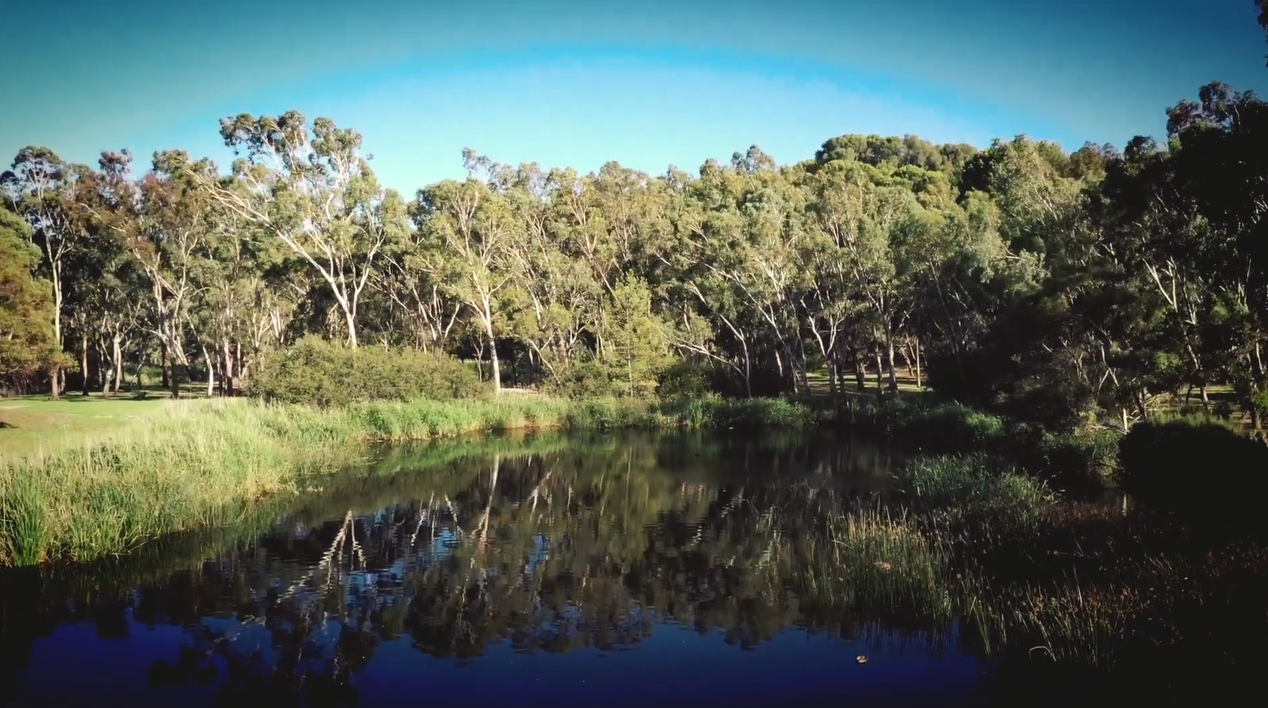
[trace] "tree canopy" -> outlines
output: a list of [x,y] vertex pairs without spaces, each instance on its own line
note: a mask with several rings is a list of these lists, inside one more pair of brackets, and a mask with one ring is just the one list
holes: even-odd
[[7,384],[20,384],[47,370],[54,361],[57,350],[53,334],[52,321],[53,298],[50,283],[36,276],[40,258],[39,250],[29,241],[29,227],[19,218],[6,209],[0,207],[0,386]]
[[[96,167],[66,163],[46,147],[23,148],[2,180],[10,216],[5,217],[6,330],[6,372],[53,368],[48,387],[56,394],[71,371],[82,385],[117,390],[126,373],[157,363],[174,386],[180,370],[228,393],[248,380],[262,355],[312,335],[357,346],[412,348],[486,362],[492,385],[539,386],[571,394],[652,395],[688,370],[709,389],[728,395],[808,393],[824,375],[827,391],[898,388],[899,368],[943,394],[1053,426],[1149,418],[1161,398],[1229,383],[1257,420],[1268,386],[1260,351],[1268,330],[1268,281],[1263,214],[1268,203],[1268,109],[1257,96],[1214,82],[1169,109],[1166,144],[1142,136],[1119,148],[1089,143],[1074,151],[1020,134],[984,147],[932,143],[916,136],[840,135],[800,162],[780,164],[757,146],[703,164],[694,175],[672,166],[655,176],[609,162],[596,171],[503,164],[470,148],[461,153],[467,177],[423,186],[410,199],[379,185],[359,132],[293,111],[276,116],[237,115],[220,121],[220,136],[240,155],[227,170],[179,151],[158,151],[138,176],[128,152],[104,152]],[[79,361],[67,368],[43,354],[45,329],[57,347]]]

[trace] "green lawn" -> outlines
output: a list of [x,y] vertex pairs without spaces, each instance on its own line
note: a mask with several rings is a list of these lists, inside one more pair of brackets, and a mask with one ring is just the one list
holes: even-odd
[[86,397],[73,393],[54,401],[43,395],[8,398],[0,398],[0,461],[49,451],[135,424],[162,411],[163,395],[150,394],[144,401],[128,397],[105,399],[96,394]]

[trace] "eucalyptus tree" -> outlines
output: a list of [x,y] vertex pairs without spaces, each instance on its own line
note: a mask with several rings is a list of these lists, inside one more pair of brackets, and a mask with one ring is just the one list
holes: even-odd
[[47,373],[60,353],[52,325],[54,303],[51,284],[38,276],[41,253],[29,240],[30,225],[6,208],[0,205],[0,387],[16,384],[20,389],[29,378]]
[[[6,199],[12,210],[26,221],[31,228],[28,233],[32,243],[38,247],[43,257],[42,271],[51,284],[53,301],[52,322],[54,337],[59,349],[63,346],[65,307],[67,292],[66,264],[83,237],[83,219],[75,205],[75,194],[81,177],[87,171],[87,167],[66,163],[49,148],[30,146],[19,151],[8,170],[0,176]],[[64,387],[64,378],[58,360],[54,361],[50,373],[50,393],[55,399]]]
[[[680,352],[702,358],[708,362],[726,367],[740,377],[745,395],[753,396],[753,367],[756,354],[756,331],[760,324],[751,320],[734,287],[711,266],[712,251],[725,249],[731,234],[738,229],[738,216],[733,206],[709,205],[706,198],[686,198],[686,194],[677,194],[678,206],[671,219],[675,229],[675,246],[668,250],[667,262],[672,276],[662,287],[667,308],[674,323],[673,342]],[[688,188],[684,179],[682,190]]]
[[850,275],[852,288],[865,306],[865,320],[875,333],[873,350],[878,369],[888,368],[890,390],[897,390],[895,351],[898,324],[906,306],[905,291],[896,251],[896,242],[905,223],[920,208],[910,191],[900,186],[876,186],[876,172],[866,167],[846,164],[834,169],[823,170],[818,176],[814,208],[820,230],[829,237],[839,253],[840,267]]
[[[676,257],[680,279],[679,289],[687,296],[681,311],[678,344],[680,349],[702,354],[717,362],[724,362],[743,375],[746,394],[751,395],[754,365],[760,354],[759,331],[767,325],[750,305],[742,273],[748,264],[744,234],[746,223],[740,209],[744,182],[750,178],[733,169],[726,169],[711,159],[702,166],[700,179],[691,182],[683,196],[686,203],[676,216],[679,245]],[[713,347],[718,334],[729,335],[738,351],[735,356],[726,356]],[[705,317],[697,317],[687,302],[692,302]],[[701,325],[710,320],[712,332]]]
[[508,194],[521,234],[507,249],[508,266],[515,276],[510,299],[518,304],[510,314],[510,331],[528,347],[531,359],[551,377],[564,377],[584,345],[587,331],[595,336],[603,290],[590,265],[582,258],[568,251],[552,214],[551,193],[547,175],[534,165],[523,165],[518,171],[516,186]]
[[[699,264],[722,288],[711,288],[715,293],[707,308],[727,302],[741,303],[771,334],[772,353],[779,371],[787,370],[795,390],[808,390],[804,345],[797,309],[801,294],[808,286],[804,264],[809,242],[802,216],[804,197],[789,172],[724,168],[711,160],[702,167],[700,183],[691,198],[701,202],[702,211],[687,217],[695,219],[683,232]],[[740,334],[737,319],[714,311],[731,325],[732,333],[743,338],[746,349],[751,338]],[[693,293],[707,303],[704,289],[696,287]]]
[[104,227],[115,234],[141,272],[148,292],[148,316],[144,326],[163,346],[167,366],[171,372],[169,382],[173,398],[180,396],[176,367],[191,365],[186,345],[191,320],[191,309],[198,287],[195,274],[216,220],[205,193],[198,189],[186,155],[178,152],[156,152],[150,169],[140,180],[132,180],[130,172],[131,155],[124,153],[103,153],[100,178],[96,180],[94,193],[84,203]]
[[412,229],[402,242],[386,250],[384,255],[386,267],[377,273],[372,283],[391,303],[392,313],[403,340],[420,349],[443,351],[451,344],[463,307],[440,276],[441,272],[430,266],[436,254],[431,252],[430,234],[424,229]]
[[221,120],[220,134],[226,145],[247,156],[233,162],[233,179],[226,184],[201,169],[191,172],[214,201],[245,222],[254,224],[278,239],[315,272],[329,289],[343,320],[349,346],[357,347],[357,307],[373,275],[382,265],[384,248],[392,241],[403,237],[406,225],[405,203],[396,192],[381,188],[368,164],[371,156],[362,154],[362,136],[354,130],[338,128],[332,120],[318,117],[310,127],[302,114],[292,110],[276,117],[245,114]]
[[[845,244],[860,230],[863,210],[862,190],[851,190],[839,171],[817,173],[806,185],[813,194],[807,209],[813,225],[810,261],[811,286],[804,295],[803,306],[811,336],[828,366],[830,390],[835,394],[839,382],[840,366],[844,349],[850,350],[856,372],[861,371],[858,359],[857,332],[863,313],[863,304],[857,296],[853,265]],[[860,391],[864,385],[860,374],[859,385]]]
[[128,357],[138,345],[150,341],[144,330],[148,309],[140,306],[140,294],[145,292],[145,274],[113,232],[95,223],[90,229],[88,248],[81,249],[70,261],[68,272],[73,274],[71,329],[78,333],[80,342],[82,392],[86,395],[91,387],[89,351],[96,351],[98,388],[103,394],[117,393],[122,385]]
[[217,374],[225,394],[231,395],[240,380],[246,377],[259,354],[267,347],[281,343],[284,336],[286,320],[299,295],[287,281],[286,260],[275,241],[256,232],[251,224],[243,224],[217,207],[206,209],[209,217],[204,240],[192,265],[191,277],[196,286],[192,303],[192,331],[208,368],[208,395],[213,392]]
[[[1258,414],[1268,409],[1268,372],[1263,364],[1262,348],[1268,326],[1268,256],[1264,236],[1268,227],[1268,104],[1250,92],[1240,92],[1225,84],[1213,83],[1200,88],[1198,102],[1184,100],[1168,111],[1168,131],[1171,141],[1172,184],[1182,202],[1191,203],[1203,228],[1199,238],[1204,247],[1190,250],[1203,256],[1201,264],[1210,279],[1237,298],[1227,298],[1213,312],[1242,334],[1233,361],[1240,360],[1244,373],[1230,372],[1237,382],[1242,401]],[[1245,310],[1242,318],[1236,310]]]
[[477,324],[488,348],[495,391],[500,393],[501,386],[496,337],[504,325],[501,299],[514,279],[509,253],[516,240],[523,236],[506,197],[493,192],[486,183],[473,178],[462,182],[447,180],[420,191],[411,209],[415,224],[429,242],[428,257],[416,264],[444,282],[452,295],[464,305]]
[[912,357],[919,363],[922,348],[936,356],[945,355],[951,360],[960,386],[968,387],[965,357],[968,352],[979,344],[998,314],[1002,304],[1038,287],[1035,278],[1036,264],[1032,254],[1010,252],[999,231],[999,210],[988,194],[973,191],[961,204],[948,204],[942,209],[921,209],[904,225],[897,253],[910,295]]

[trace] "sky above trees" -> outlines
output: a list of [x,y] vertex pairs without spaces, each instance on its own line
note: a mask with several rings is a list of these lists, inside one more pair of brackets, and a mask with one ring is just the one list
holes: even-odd
[[1024,133],[1075,148],[1087,141],[1121,145],[1136,134],[1163,135],[1166,108],[1212,79],[1263,92],[1263,39],[1251,0],[1029,0],[774,2],[644,2],[625,6],[564,0],[538,4],[489,0],[449,3],[372,0],[366,3],[278,0],[261,9],[247,0],[227,0],[203,7],[149,0],[115,4],[70,0],[58,3],[26,3],[8,12],[5,23],[21,29],[6,41],[23,70],[0,72],[0,153],[12,154],[29,143],[53,146],[66,159],[92,164],[101,148],[130,148],[144,159],[155,149],[181,148],[227,165],[229,154],[217,136],[217,119],[243,112],[275,114],[293,107],[358,128],[383,183],[409,194],[426,183],[463,174],[460,151],[467,146],[511,164],[526,161],[596,170],[607,159],[657,174],[671,163],[693,172],[704,161],[756,143],[782,163],[803,158],[830,136],[846,133],[915,134],[936,142],[969,142],[985,148],[991,138]]

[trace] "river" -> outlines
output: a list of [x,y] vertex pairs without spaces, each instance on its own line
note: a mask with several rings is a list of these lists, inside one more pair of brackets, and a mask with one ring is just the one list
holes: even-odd
[[888,600],[884,584],[825,584],[827,568],[806,568],[833,548],[820,520],[843,504],[879,504],[891,495],[900,453],[875,444],[825,435],[760,436],[630,433],[605,436],[525,436],[372,451],[363,466],[329,478],[274,515],[235,527],[160,539],[128,558],[76,568],[13,572],[0,577],[0,705],[182,706],[245,705],[651,706],[898,705],[972,706],[1013,703],[1020,690],[1030,705],[1041,705],[1044,693],[1022,685],[966,639],[938,596]]

